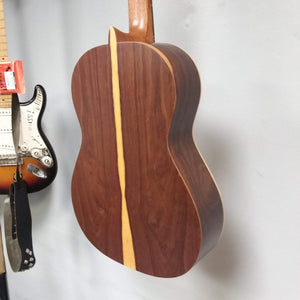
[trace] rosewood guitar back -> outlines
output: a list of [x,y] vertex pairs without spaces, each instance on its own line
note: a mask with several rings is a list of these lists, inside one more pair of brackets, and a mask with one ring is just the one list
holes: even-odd
[[72,179],[72,196],[75,212],[81,227],[89,240],[102,252],[113,259],[136,270],[159,277],[172,277],[181,275],[188,271],[196,261],[214,246],[220,234],[223,220],[222,207],[218,190],[206,166],[196,148],[192,136],[192,127],[200,96],[200,82],[198,72],[191,59],[179,48],[164,44],[151,45],[137,42],[123,42],[94,48],[84,54],[75,67],[72,82],[72,91],[74,104],[82,130],[82,144]]

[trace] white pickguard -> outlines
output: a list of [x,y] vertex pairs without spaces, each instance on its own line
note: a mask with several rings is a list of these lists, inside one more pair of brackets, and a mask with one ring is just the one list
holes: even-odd
[[[43,93],[40,87],[37,85],[36,94],[33,100],[27,104],[23,105],[20,105],[20,113],[19,136],[18,148],[17,150],[18,158],[31,157],[39,160],[42,164],[48,168],[52,166],[54,162],[50,152],[40,134],[38,126],[38,119],[42,109],[44,100]],[[7,165],[16,165],[16,151],[14,146],[12,130],[12,119],[11,108],[2,108],[0,111],[0,166]]]
[[0,165],[6,165],[13,161],[15,162],[16,160],[16,153],[13,140],[12,131],[12,112],[11,108],[1,108],[0,111]]

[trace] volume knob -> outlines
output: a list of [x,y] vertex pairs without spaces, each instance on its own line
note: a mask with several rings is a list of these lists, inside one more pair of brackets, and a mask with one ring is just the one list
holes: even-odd
[[36,158],[40,158],[42,155],[42,150],[34,148],[34,149],[31,150],[31,153],[32,157]]
[[53,159],[49,156],[44,156],[41,160],[43,164],[47,167],[51,167],[53,163]]

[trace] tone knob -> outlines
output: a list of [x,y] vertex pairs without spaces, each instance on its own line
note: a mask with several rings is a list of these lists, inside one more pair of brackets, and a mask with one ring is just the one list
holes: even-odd
[[47,167],[51,167],[53,163],[53,159],[49,156],[44,156],[41,160],[43,164]]
[[34,149],[31,150],[31,153],[32,157],[36,158],[40,158],[42,155],[42,150],[34,148]]
[[28,151],[28,147],[25,142],[21,147],[21,151],[25,152]]

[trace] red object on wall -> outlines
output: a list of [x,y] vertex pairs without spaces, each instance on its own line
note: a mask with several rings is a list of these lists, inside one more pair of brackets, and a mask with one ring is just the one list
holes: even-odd
[[0,94],[26,93],[25,92],[25,85],[23,71],[22,61],[17,60],[19,61],[12,61],[0,62]]

